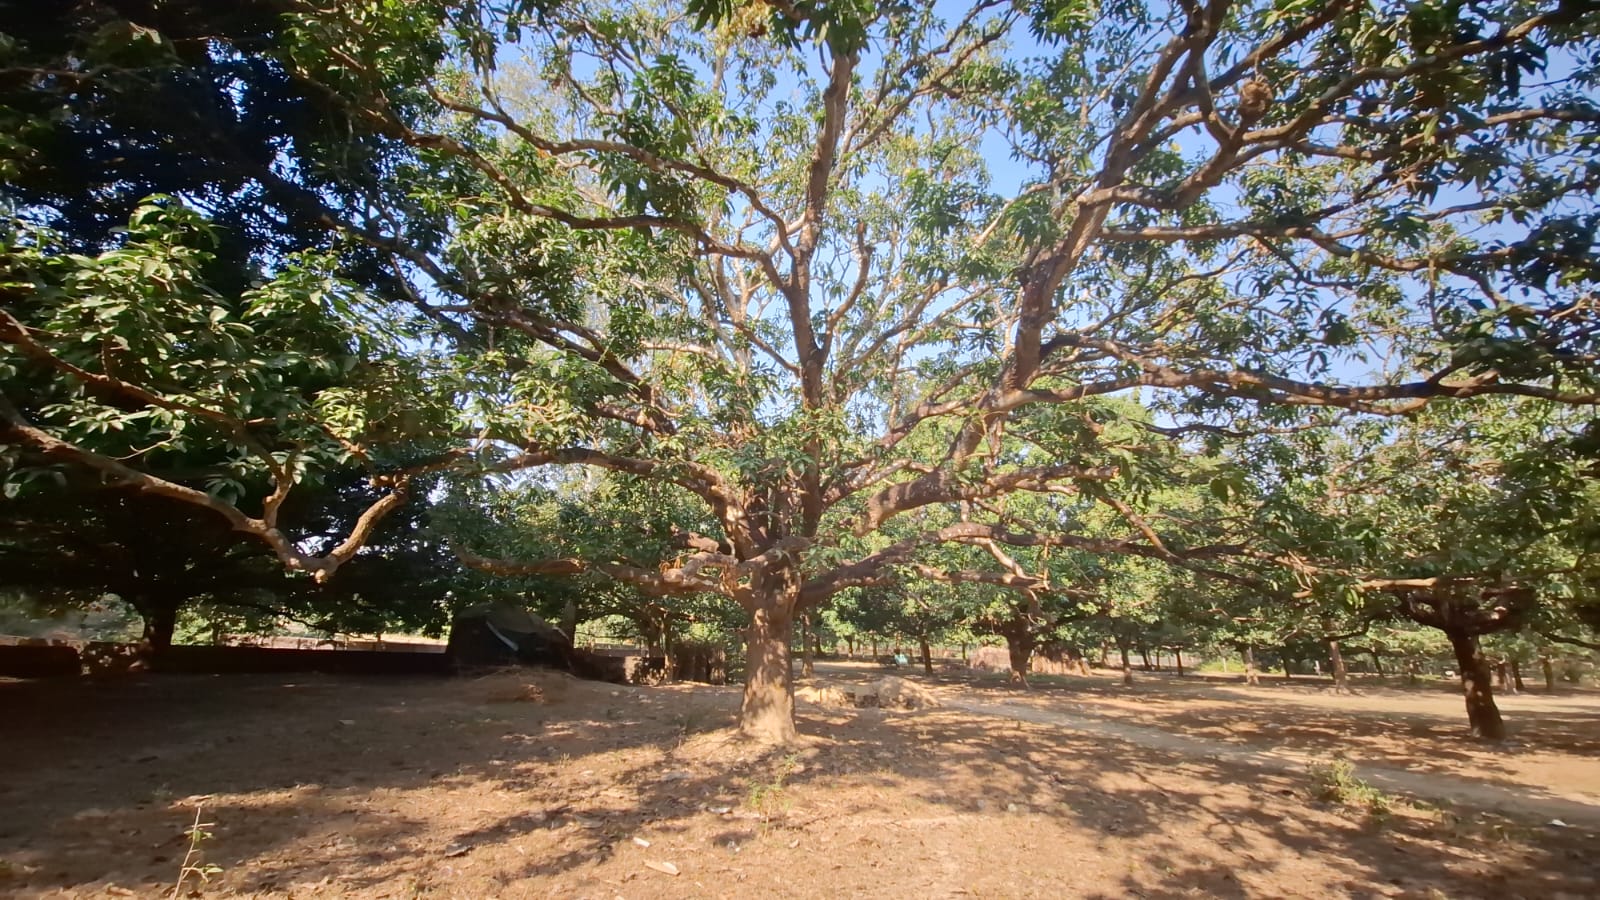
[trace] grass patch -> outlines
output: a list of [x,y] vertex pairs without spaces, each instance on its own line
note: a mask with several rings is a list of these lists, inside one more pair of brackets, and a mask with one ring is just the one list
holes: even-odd
[[1389,815],[1394,809],[1394,798],[1357,776],[1353,764],[1345,759],[1337,758],[1329,763],[1312,765],[1309,770],[1312,784],[1311,797],[1315,800],[1361,810],[1372,816],[1381,817]]

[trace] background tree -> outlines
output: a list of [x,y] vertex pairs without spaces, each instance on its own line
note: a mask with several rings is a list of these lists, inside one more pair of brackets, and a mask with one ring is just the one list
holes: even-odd
[[[1344,429],[1336,439],[1314,438],[1321,449],[1322,478],[1309,478],[1305,466],[1290,470],[1260,511],[1283,555],[1289,558],[1307,596],[1330,591],[1365,603],[1443,632],[1451,646],[1464,689],[1473,734],[1497,741],[1506,733],[1493,697],[1493,677],[1480,640],[1486,635],[1532,629],[1539,623],[1571,622],[1592,591],[1596,549],[1593,417],[1538,400],[1497,401],[1493,416],[1457,407],[1429,408],[1411,418]],[[1317,615],[1331,617],[1335,607],[1324,600]]]

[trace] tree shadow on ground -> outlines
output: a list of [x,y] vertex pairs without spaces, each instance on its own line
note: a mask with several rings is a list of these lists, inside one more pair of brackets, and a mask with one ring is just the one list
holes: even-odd
[[[900,675],[1012,704],[1137,725],[1168,733],[1245,747],[1330,756],[1337,752],[1356,760],[1413,772],[1440,774],[1470,782],[1550,795],[1534,785],[1542,778],[1563,789],[1600,791],[1600,778],[1574,779],[1552,775],[1555,766],[1582,766],[1600,754],[1600,703],[1588,707],[1577,696],[1552,699],[1541,694],[1523,694],[1508,701],[1524,707],[1506,713],[1514,734],[1503,745],[1472,740],[1456,694],[1425,687],[1416,692],[1388,688],[1364,689],[1356,695],[1333,695],[1326,684],[1316,688],[1247,687],[1218,678],[1140,677],[1131,688],[1107,677],[1045,676],[1026,691],[1004,683],[992,674],[944,670],[930,678],[917,671]],[[857,682],[880,676],[874,669],[860,666],[824,664],[826,677]]]
[[[899,892],[1101,896],[1289,896],[1306,893],[1308,876],[1335,890],[1429,884],[1450,894],[1482,892],[1486,877],[1499,877],[1529,896],[1593,890],[1583,865],[1566,855],[1585,849],[1582,833],[1526,834],[1512,827],[1396,817],[1381,829],[1351,814],[1307,802],[1304,780],[947,710],[919,714],[803,709],[801,746],[757,749],[732,738],[736,688],[625,688],[548,679],[550,704],[503,702],[493,682],[262,676],[164,676],[110,683],[0,683],[9,765],[0,779],[0,800],[10,812],[0,827],[0,893],[23,897],[65,888],[89,892],[114,884],[154,895],[175,876],[198,796],[215,828],[207,859],[224,867],[216,888],[245,894],[317,888],[357,895],[439,889],[461,896],[487,896],[530,884],[566,893],[829,896],[893,883]],[[1492,858],[1469,848],[1482,828],[1498,828],[1502,842]],[[647,867],[672,862],[681,877]]]

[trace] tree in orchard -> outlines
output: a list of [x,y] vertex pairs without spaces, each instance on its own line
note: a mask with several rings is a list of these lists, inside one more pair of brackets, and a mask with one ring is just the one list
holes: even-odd
[[1275,523],[1281,550],[1309,596],[1331,590],[1441,632],[1449,642],[1462,683],[1472,734],[1491,741],[1505,738],[1505,726],[1494,700],[1493,672],[1481,644],[1485,635],[1570,625],[1596,582],[1596,504],[1600,499],[1592,478],[1597,449],[1594,417],[1540,399],[1502,400],[1490,406],[1431,408],[1411,418],[1350,428],[1320,440],[1323,472],[1294,468],[1262,509],[1262,520]]
[[[422,534],[429,510],[413,504],[388,517],[335,580],[322,584],[289,574],[264,544],[225,527],[208,510],[164,497],[107,487],[91,474],[30,465],[24,458],[22,472],[55,474],[60,479],[35,477],[0,506],[0,589],[19,594],[46,609],[95,606],[113,595],[141,618],[145,652],[157,656],[169,647],[182,620],[202,628],[247,618],[264,629],[292,621],[331,633],[379,633],[398,629],[439,633],[449,617],[448,596],[479,594],[478,579],[438,542]],[[318,488],[298,491],[281,511],[285,524],[313,553],[320,544],[337,543],[374,499],[361,470],[352,468],[325,479]]]
[[[420,474],[462,453],[448,426],[449,397],[422,385],[427,364],[413,348],[417,336],[381,297],[394,286],[379,248],[347,238],[325,220],[326,207],[360,202],[383,176],[401,176],[407,164],[388,151],[399,144],[360,125],[324,87],[295,77],[283,60],[296,22],[278,0],[226,4],[75,1],[5,17],[0,24],[0,173],[0,450],[0,471],[8,496],[50,490],[35,479],[65,465],[92,477],[71,479],[87,505],[149,512],[147,527],[183,521],[190,562],[204,567],[211,552],[248,555],[227,533],[253,541],[281,566],[326,578],[362,551]],[[368,477],[366,503],[331,540],[311,532],[289,534],[290,492],[302,485],[322,498],[360,495],[342,483],[351,468]],[[431,227],[426,212],[401,200],[386,209],[405,218],[414,242]],[[415,77],[439,57],[415,54],[395,67]]]
[[[698,499],[718,528],[665,567],[647,570],[607,556],[489,561],[527,573],[602,573],[665,595],[728,597],[750,616],[742,730],[767,741],[794,737],[789,657],[793,618],[847,588],[886,583],[938,547],[945,580],[993,575],[997,548],[1149,553],[1171,562],[1190,562],[1124,499],[1128,477],[1159,442],[1111,441],[1088,400],[1136,393],[1161,410],[1166,439],[1416,411],[1437,400],[1519,393],[1568,404],[1593,402],[1592,315],[1578,300],[1592,277],[1593,59],[1594,14],[1575,4],[1419,4],[1398,10],[1339,1],[1097,6],[1072,0],[935,10],[910,4],[717,3],[690,5],[344,3],[296,7],[280,64],[295,82],[323,86],[349,121],[395,145],[376,187],[297,195],[319,221],[389,265],[391,298],[407,298],[458,356],[461,420],[437,427],[484,471],[589,466],[661,484]],[[1091,539],[1056,503],[1005,511],[985,504],[1015,494],[1089,496],[1124,519],[1123,533]],[[887,542],[874,537],[925,509],[930,525]],[[1356,352],[1393,362],[1368,378],[1347,365]]]
[[[726,612],[715,595],[669,597],[637,585],[625,575],[670,569],[681,555],[716,544],[699,533],[716,528],[702,507],[654,482],[623,476],[565,479],[551,483],[502,477],[497,484],[462,480],[436,508],[436,531],[450,534],[459,557],[522,595],[527,606],[554,618],[570,603],[579,622],[610,616],[620,616],[651,652],[672,659],[671,649],[696,625],[701,632],[721,633]],[[497,558],[571,559],[567,567],[547,566],[533,573],[495,563]],[[614,560],[616,568],[597,562],[593,572],[585,559]]]

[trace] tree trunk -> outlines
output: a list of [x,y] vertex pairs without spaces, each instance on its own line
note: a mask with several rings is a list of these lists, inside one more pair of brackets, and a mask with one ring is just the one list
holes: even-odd
[[574,601],[569,599],[563,607],[560,629],[566,634],[569,642],[576,646],[576,631],[578,620],[578,610]]
[[847,636],[845,640],[848,658],[853,660],[855,656],[856,639],[852,636]]
[[1243,659],[1245,671],[1245,679],[1247,685],[1259,685],[1259,676],[1256,667],[1253,649],[1253,645],[1247,644],[1243,651]]
[[1510,661],[1513,689],[1519,693],[1525,691],[1526,689],[1523,679],[1519,660],[1513,657]]
[[932,661],[930,645],[926,637],[919,638],[921,656],[925,674],[931,677],[934,673]]
[[1148,650],[1144,647],[1140,647],[1139,651],[1141,655],[1143,663],[1143,667],[1145,671],[1151,671],[1152,667]]
[[138,655],[148,660],[165,654],[172,646],[175,629],[178,606],[178,602],[163,600],[145,600],[133,604],[144,622]]
[[1458,663],[1472,735],[1485,740],[1500,741],[1506,736],[1503,720],[1494,700],[1492,678],[1489,663],[1482,655],[1477,637],[1464,631],[1445,632],[1452,645]]
[[800,617],[800,637],[802,652],[802,678],[813,678],[815,673],[813,647],[810,637],[810,616],[808,612]]
[[778,596],[754,610],[747,633],[746,679],[740,714],[740,731],[748,738],[767,743],[789,743],[796,738],[790,645],[792,634],[792,608],[787,597]]
[[1119,646],[1120,653],[1124,685],[1131,686],[1134,682],[1133,671],[1128,650],[1125,646]]
[[1291,661],[1288,655],[1284,654],[1282,657],[1282,664],[1285,680],[1292,680],[1293,676],[1291,666]]
[[1027,674],[1030,667],[1032,654],[1034,647],[1032,641],[1025,636],[1009,634],[1005,636],[1007,643],[1010,671],[1010,683],[1018,684],[1024,688],[1028,688]]
[[1545,685],[1545,692],[1553,692],[1555,685],[1555,679],[1552,659],[1547,655],[1542,655],[1540,659]]
[[1331,639],[1327,641],[1330,658],[1330,666],[1334,689],[1335,693],[1345,693],[1349,691],[1348,680],[1348,673],[1338,640]]
[[1375,672],[1380,678],[1384,677],[1384,671],[1382,666],[1380,652],[1376,649],[1372,649],[1370,653],[1373,663]]
[[662,641],[663,661],[662,678],[664,682],[670,683],[677,681],[677,669],[674,656],[670,622],[664,622],[662,632]]
[[1184,669],[1181,649],[1175,649],[1175,656],[1176,670],[1178,677],[1182,678],[1184,675]]
[[878,659],[879,655],[879,638],[874,634],[871,639],[872,658],[875,663]]

